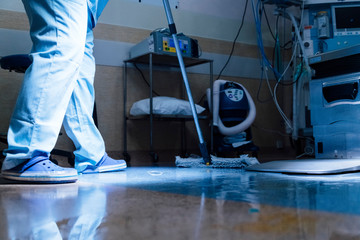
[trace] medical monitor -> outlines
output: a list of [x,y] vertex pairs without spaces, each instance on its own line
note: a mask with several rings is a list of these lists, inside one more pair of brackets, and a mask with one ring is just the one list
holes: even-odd
[[336,5],[332,6],[333,26],[334,37],[335,36],[345,36],[360,35],[360,4],[355,5],[351,4],[352,5]]

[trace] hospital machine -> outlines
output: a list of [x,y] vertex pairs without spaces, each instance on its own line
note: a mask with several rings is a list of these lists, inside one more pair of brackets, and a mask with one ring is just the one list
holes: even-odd
[[[308,148],[307,155],[316,157],[309,159],[274,161],[251,166],[245,169],[253,171],[276,172],[299,174],[333,174],[360,171],[360,98],[359,94],[360,72],[360,1],[346,0],[341,1],[333,0],[306,0],[302,1],[270,0],[263,0],[264,3],[276,5],[275,12],[283,17],[291,20],[293,27],[292,35],[294,51],[291,60],[293,68],[293,104],[290,131],[293,140],[306,139]],[[297,15],[292,11],[292,5],[298,8]],[[276,76],[278,80],[282,75]]]
[[310,102],[309,106],[311,123],[314,141],[315,158],[355,158],[360,156],[360,126],[359,122],[360,100],[358,93],[359,89],[360,71],[359,61],[360,57],[360,1],[320,1],[310,0],[305,2],[304,20],[303,29],[303,40],[306,50],[306,54],[312,72],[309,84],[309,90]]
[[240,154],[248,152],[255,156],[257,155],[258,148],[252,141],[251,130],[250,126],[254,122],[256,115],[256,108],[253,99],[245,87],[239,83],[225,80],[218,79],[214,82],[212,92],[211,89],[207,89],[207,99],[208,103],[211,103],[211,97],[213,98],[213,106],[208,108],[212,110],[214,130],[214,151],[219,155],[225,155],[230,152],[236,152]]
[[[358,94],[360,75],[359,61],[360,57],[360,1],[346,0],[342,1],[326,0],[287,1],[275,0],[264,0],[265,3],[276,4],[278,9],[283,9],[283,16],[292,19],[295,42],[301,46],[296,50],[297,55],[294,60],[293,85],[293,101],[291,135],[294,140],[305,139],[306,143],[304,149],[305,154],[319,158],[353,158],[360,155],[359,146],[360,138],[358,132],[360,128],[356,121],[359,115],[357,113],[360,109],[360,100]],[[287,10],[290,5],[300,7],[296,17],[292,16],[292,12]]]
[[[169,28],[164,28],[162,29],[158,29],[151,32],[150,36],[134,46],[130,50],[130,58],[134,58],[145,54],[150,53],[164,54],[176,56],[175,43],[170,32]],[[178,41],[181,52],[183,57],[191,57],[195,58],[199,57],[199,51],[198,44],[197,40],[189,37],[181,33],[177,33]]]
[[[281,13],[286,18],[291,19],[293,26],[292,36],[294,40],[293,46],[300,46],[294,51],[293,66],[293,99],[291,135],[294,140],[306,139],[308,146],[307,154],[316,158],[302,160],[274,161],[250,167],[246,170],[290,173],[311,174],[327,174],[359,171],[360,167],[359,159],[360,155],[360,97],[359,93],[360,71],[360,1],[348,0],[310,0],[298,1],[262,0],[266,3],[277,5],[275,12]],[[291,6],[299,7],[296,17],[287,9]]]

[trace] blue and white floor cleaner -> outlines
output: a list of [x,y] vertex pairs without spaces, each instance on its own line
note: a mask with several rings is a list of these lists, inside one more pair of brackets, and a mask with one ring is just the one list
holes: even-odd
[[[233,150],[234,150],[243,145],[249,144],[252,140],[247,140],[245,130],[249,128],[255,119],[256,115],[256,110],[255,105],[248,91],[241,84],[229,81],[219,79],[214,82],[212,97],[213,95],[213,107],[209,106],[213,116],[213,126],[217,128],[224,137],[223,141],[228,145],[232,146]],[[207,164],[202,157],[193,155],[188,158],[183,158],[176,156],[175,164],[179,167],[202,167],[225,168],[244,168],[260,163],[257,159],[244,154],[239,156],[238,158],[224,158],[211,155],[211,164]],[[208,103],[211,103],[210,94],[211,96],[210,88],[207,92]],[[228,127],[225,122],[229,121],[236,122],[236,124]],[[232,111],[225,111],[226,115],[222,114],[224,109],[228,109]]]

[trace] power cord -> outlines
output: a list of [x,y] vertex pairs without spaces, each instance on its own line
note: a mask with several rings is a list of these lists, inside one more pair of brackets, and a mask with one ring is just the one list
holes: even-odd
[[[146,79],[143,73],[139,67],[138,67],[136,63],[133,63],[134,67],[137,69],[141,76],[143,80],[147,85],[149,88],[150,86],[150,85],[148,81]],[[152,90],[152,93],[157,96],[159,96],[161,95],[156,92],[157,91]]]
[[232,44],[232,48],[227,60],[220,72],[217,78],[218,79],[220,79],[221,76],[223,71],[224,71],[228,64],[233,54],[235,48],[236,42],[237,39],[243,27],[244,23],[245,16],[247,11],[248,0],[246,0],[246,1],[242,17],[240,26],[237,33],[235,38]]

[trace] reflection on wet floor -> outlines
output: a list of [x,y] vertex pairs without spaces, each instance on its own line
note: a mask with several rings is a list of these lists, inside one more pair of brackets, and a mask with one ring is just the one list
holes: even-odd
[[0,239],[360,239],[360,173],[320,176],[306,176],[269,173],[248,172],[238,169],[231,169],[155,167],[132,167],[122,172],[79,176],[79,182],[72,184],[48,185],[15,184],[1,179],[0,189],[1,193],[0,200]]

